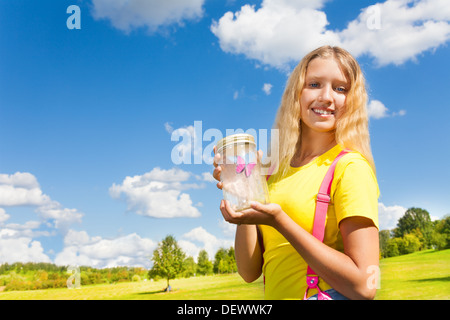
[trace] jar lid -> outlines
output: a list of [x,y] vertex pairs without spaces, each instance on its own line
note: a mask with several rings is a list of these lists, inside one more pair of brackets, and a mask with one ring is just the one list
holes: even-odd
[[252,144],[256,146],[256,144],[254,138],[251,134],[235,134],[222,138],[217,144],[217,152],[228,145],[240,143],[248,143]]

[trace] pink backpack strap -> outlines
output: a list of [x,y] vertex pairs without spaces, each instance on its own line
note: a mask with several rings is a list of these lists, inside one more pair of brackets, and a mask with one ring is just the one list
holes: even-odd
[[267,182],[275,169],[276,165],[276,164],[274,165],[270,167],[269,166],[268,173],[266,176],[266,180]]
[[[331,187],[334,176],[335,168],[337,163],[345,154],[349,152],[348,150],[342,150],[334,160],[327,172],[324,178],[317,194],[316,205],[312,235],[322,242],[323,242],[325,230],[325,224],[328,207],[331,200]],[[318,289],[318,300],[327,300],[331,299],[327,293],[321,291],[318,286],[319,278],[313,270],[308,265],[307,272],[307,278],[306,276],[307,288],[303,298],[306,299],[309,288]]]

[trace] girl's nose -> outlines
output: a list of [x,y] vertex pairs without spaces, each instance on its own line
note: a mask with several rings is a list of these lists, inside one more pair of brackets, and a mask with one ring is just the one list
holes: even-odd
[[327,85],[322,87],[320,92],[319,95],[318,100],[321,102],[331,102],[332,100],[332,90],[331,86]]

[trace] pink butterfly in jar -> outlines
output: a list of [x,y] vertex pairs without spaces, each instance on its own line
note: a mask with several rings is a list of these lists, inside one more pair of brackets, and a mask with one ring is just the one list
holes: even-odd
[[236,173],[240,173],[245,172],[246,177],[249,177],[251,174],[256,164],[255,162],[250,162],[246,164],[246,163],[243,157],[237,156],[236,163]]

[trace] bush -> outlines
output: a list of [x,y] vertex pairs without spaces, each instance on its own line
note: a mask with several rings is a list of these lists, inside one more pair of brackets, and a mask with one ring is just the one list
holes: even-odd
[[141,281],[141,277],[139,275],[135,274],[134,276],[133,274],[132,281],[135,282],[140,282]]
[[400,251],[399,247],[401,246],[401,242],[402,242],[401,238],[392,238],[387,241],[387,243],[385,251],[385,257],[392,257],[400,255]]
[[400,255],[412,253],[421,249],[422,247],[422,243],[416,235],[412,234],[407,234],[402,237],[392,238],[387,241],[387,243],[384,254],[385,257],[392,257]]
[[421,247],[421,243],[417,236],[416,236],[412,234],[406,234],[402,239],[403,244],[401,249],[400,250],[400,254],[407,254],[412,253],[419,250]]
[[434,249],[441,250],[448,249],[450,246],[449,236],[446,234],[435,232],[433,232],[431,236],[431,242]]
[[[67,266],[58,266],[46,263],[17,263],[11,264],[5,263],[0,266],[0,286],[5,286],[4,290],[8,291],[17,290],[32,290],[52,288],[63,288],[67,287],[67,280],[69,277]],[[80,275],[81,285],[99,284],[103,283],[112,282],[135,281],[144,277],[147,271],[143,268],[137,268],[121,267],[102,269],[97,269],[89,267],[80,267]]]

